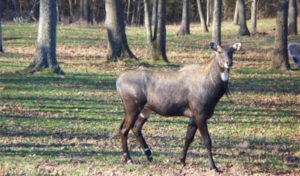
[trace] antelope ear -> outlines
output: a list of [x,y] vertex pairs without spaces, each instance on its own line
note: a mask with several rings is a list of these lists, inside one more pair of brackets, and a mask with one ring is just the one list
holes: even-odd
[[210,49],[215,50],[213,51],[217,51],[217,49],[218,45],[216,43],[212,42],[210,42],[209,45]]
[[234,45],[232,46],[235,51],[239,51],[241,48],[241,43],[234,43],[236,44],[232,44]]

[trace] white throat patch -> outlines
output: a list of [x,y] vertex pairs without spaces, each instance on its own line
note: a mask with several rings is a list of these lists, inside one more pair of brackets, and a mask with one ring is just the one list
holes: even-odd
[[221,80],[224,82],[228,81],[229,79],[229,74],[228,69],[225,69],[223,73],[222,71],[220,75],[221,76]]

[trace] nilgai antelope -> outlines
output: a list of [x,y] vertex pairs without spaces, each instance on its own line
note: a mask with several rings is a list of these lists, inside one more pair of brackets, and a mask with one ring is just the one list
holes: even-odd
[[233,64],[232,57],[234,52],[240,49],[241,44],[237,43],[230,47],[226,47],[220,46],[215,43],[210,43],[210,48],[215,51],[216,55],[207,66],[193,65],[187,66],[177,71],[157,71],[145,68],[140,68],[122,73],[117,79],[116,84],[117,90],[122,100],[125,112],[125,116],[123,121],[120,126],[120,134],[122,145],[124,160],[128,163],[132,162],[128,149],[127,141],[129,130],[132,129],[148,160],[152,162],[152,154],[142,134],[142,128],[152,111],[163,116],[185,116],[190,118],[187,130],[184,147],[179,161],[185,165],[186,154],[189,147],[194,138],[195,133],[198,128],[204,140],[204,144],[208,151],[210,167],[218,171],[213,159],[211,149],[212,145],[207,126],[207,120],[213,115],[215,106],[223,95],[228,92],[229,70]]

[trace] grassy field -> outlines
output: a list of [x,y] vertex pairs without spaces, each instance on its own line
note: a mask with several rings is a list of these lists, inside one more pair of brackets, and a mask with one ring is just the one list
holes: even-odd
[[[36,24],[3,24],[3,42],[5,53],[0,55],[0,175],[195,175],[218,175],[208,168],[208,157],[199,132],[190,148],[187,158],[187,164],[184,168],[179,162],[179,156],[183,146],[188,119],[183,117],[165,118],[153,114],[143,128],[144,135],[153,152],[154,159],[153,163],[148,163],[133,134],[129,135],[129,143],[134,163],[127,165],[122,162],[121,146],[118,133],[119,125],[123,118],[123,109],[115,89],[115,79],[122,71],[144,65],[159,69],[176,69],[181,66],[193,63],[206,64],[214,54],[207,46],[210,39],[210,33],[201,33],[199,24],[192,24],[190,36],[175,37],[179,26],[172,25],[167,26],[167,54],[170,64],[146,60],[146,42],[145,29],[141,27],[128,27],[127,32],[129,45],[140,61],[106,62],[107,33],[102,27],[57,26],[57,59],[67,75],[63,78],[47,70],[31,75],[23,71],[33,59],[37,28]],[[234,66],[231,72],[230,88],[232,93],[231,98],[223,97],[217,106],[214,117],[208,121],[208,126],[213,143],[213,152],[217,166],[223,171],[220,175],[300,175],[300,73],[290,60],[293,71],[285,72],[271,69],[270,53],[273,49],[275,20],[270,19],[257,22],[260,34],[250,37],[237,37],[238,27],[224,22],[222,37],[224,44],[231,44],[242,41],[244,52],[237,53],[234,57]],[[291,36],[288,41],[300,41],[300,36]]]

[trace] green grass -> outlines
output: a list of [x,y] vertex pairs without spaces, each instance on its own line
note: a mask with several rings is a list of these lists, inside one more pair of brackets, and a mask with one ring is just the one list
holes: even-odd
[[[142,61],[125,60],[121,62],[113,63],[106,62],[107,33],[103,27],[57,26],[57,59],[67,75],[63,77],[54,74],[48,69],[33,75],[25,74],[24,70],[33,59],[37,28],[36,24],[3,24],[3,42],[5,53],[0,55],[0,174],[13,175],[153,175],[209,175],[214,174],[208,167],[208,156],[199,134],[190,148],[187,159],[187,166],[180,165],[178,159],[183,146],[188,119],[183,117],[163,118],[153,113],[143,130],[144,135],[153,152],[154,162],[149,164],[132,133],[130,133],[129,144],[134,163],[129,165],[123,163],[118,129],[124,115],[122,105],[115,90],[115,79],[121,72],[142,65],[156,69],[173,70],[184,65],[193,63],[206,64],[214,53],[207,46],[210,39],[210,33],[201,33],[199,24],[192,24],[191,35],[176,37],[176,33],[179,27],[173,25],[167,26],[167,54],[170,64],[159,61],[146,60],[146,35],[143,27],[128,27],[126,32],[131,49]],[[216,164],[224,172],[220,175],[254,175],[299,174],[300,150],[300,120],[300,74],[299,70],[288,72],[271,69],[271,61],[267,56],[273,47],[273,39],[274,18],[258,21],[258,31],[265,34],[249,37],[237,37],[238,26],[223,23],[222,38],[224,45],[242,41],[244,53],[237,53],[234,57],[234,66],[231,72],[230,88],[232,93],[229,98],[224,96],[216,108],[213,118],[209,120],[208,124],[213,144],[213,151]],[[290,36],[289,41],[299,41],[299,36]],[[294,70],[296,67],[290,62]]]

